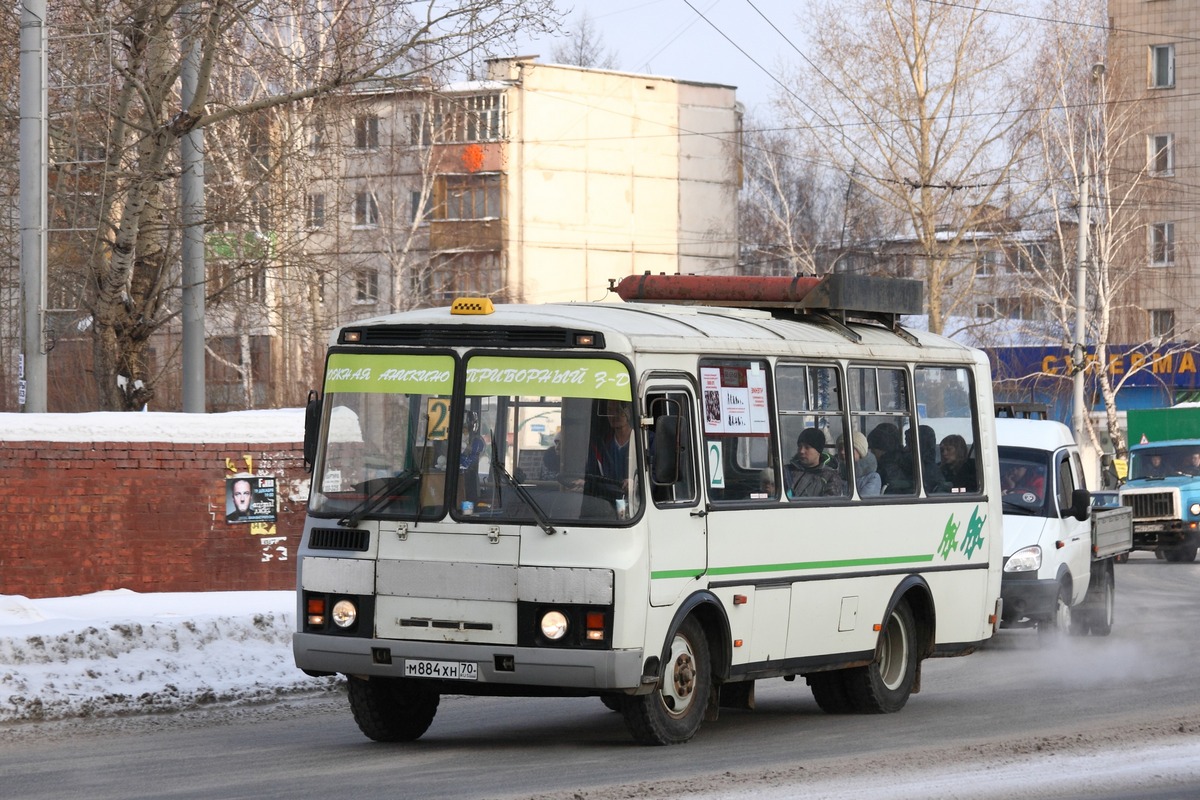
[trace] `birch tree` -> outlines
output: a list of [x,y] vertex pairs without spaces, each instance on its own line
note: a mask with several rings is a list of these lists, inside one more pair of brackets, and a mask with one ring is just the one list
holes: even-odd
[[1015,203],[1009,182],[1021,163],[1025,142],[1014,136],[1019,121],[1028,115],[1010,81],[1023,68],[1018,59],[1024,30],[1019,20],[992,14],[1000,6],[975,0],[958,3],[932,3],[921,0],[842,0],[809,3],[804,27],[813,31],[814,55],[798,68],[792,86],[804,87],[803,96],[787,92],[776,99],[782,118],[808,131],[812,141],[855,187],[891,213],[893,223],[902,227],[916,244],[911,276],[924,282],[930,331],[942,332],[948,317],[965,309],[970,297],[975,262],[955,256],[971,230],[994,214],[993,203]]
[[[95,376],[102,409],[140,409],[154,397],[161,370],[155,371],[150,352],[150,337],[177,314],[179,214],[175,198],[180,138],[195,130],[211,129],[233,120],[314,101],[379,75],[400,79],[439,69],[452,69],[470,57],[502,45],[523,29],[544,30],[556,20],[553,0],[460,0],[452,4],[428,0],[203,0],[79,0],[70,10],[113,32],[111,103],[99,119],[107,149],[86,303],[92,331]],[[179,83],[183,54],[193,47],[199,52],[198,86],[186,108],[180,100]]]

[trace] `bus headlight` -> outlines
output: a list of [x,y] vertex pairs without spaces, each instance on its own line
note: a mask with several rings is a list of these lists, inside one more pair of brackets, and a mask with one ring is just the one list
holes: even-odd
[[1004,572],[1017,572],[1036,571],[1041,567],[1042,554],[1039,546],[1035,545],[1020,549],[1008,559],[1004,567]]
[[567,617],[562,613],[558,611],[549,611],[542,616],[541,623],[541,631],[544,637],[550,640],[559,640],[566,634],[568,627]]
[[343,599],[335,603],[331,612],[331,618],[335,625],[341,628],[348,628],[354,624],[357,618],[357,610],[353,602],[347,599]]

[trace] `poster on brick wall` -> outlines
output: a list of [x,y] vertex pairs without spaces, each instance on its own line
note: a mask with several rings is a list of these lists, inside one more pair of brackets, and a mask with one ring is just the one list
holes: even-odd
[[226,480],[226,522],[230,524],[243,524],[275,522],[277,517],[277,505],[275,476],[237,475]]

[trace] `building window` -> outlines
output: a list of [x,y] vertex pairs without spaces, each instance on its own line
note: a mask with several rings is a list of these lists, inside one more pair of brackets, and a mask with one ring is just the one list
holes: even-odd
[[1150,244],[1151,266],[1164,266],[1173,264],[1175,260],[1174,239],[1174,222],[1164,222],[1152,225],[1150,232]]
[[462,252],[441,254],[433,259],[430,270],[414,275],[413,291],[416,295],[434,303],[448,303],[460,296],[502,296],[504,287],[502,261],[498,253]]
[[309,229],[315,229],[323,227],[325,220],[325,197],[323,193],[307,194],[305,201],[305,212],[306,224]]
[[355,198],[354,215],[354,226],[359,227],[377,227],[379,222],[379,215],[377,202],[374,193],[367,191],[357,193]]
[[1031,274],[1043,271],[1046,267],[1046,255],[1044,249],[1039,245],[1029,245],[1018,250],[1017,257],[1017,272],[1025,274]]
[[361,269],[355,271],[355,303],[368,304],[378,302],[378,271],[371,269]]
[[1155,176],[1171,176],[1174,172],[1174,143],[1172,134],[1157,134],[1147,136],[1149,157],[1149,172]]
[[1151,309],[1150,313],[1150,338],[1162,341],[1172,340],[1175,336],[1175,314],[1173,309]]
[[505,95],[500,93],[488,94],[466,95],[438,98],[434,101],[432,119],[424,118],[418,122],[414,119],[410,133],[410,140],[414,145],[418,130],[421,134],[423,143],[428,145],[428,136],[444,143],[461,143],[503,140],[506,134],[505,117]]
[[432,214],[433,204],[433,198],[432,193],[425,193],[424,203],[422,203],[422,192],[414,190],[410,192],[410,221],[415,222],[424,222],[428,221]]
[[977,255],[976,270],[977,277],[987,277],[995,275],[1001,272],[1001,267],[1004,260],[1003,253],[996,251],[982,251]]
[[444,189],[444,201],[441,205],[439,219],[454,220],[500,218],[501,183],[499,174],[475,174],[473,175],[449,175],[442,178]]
[[1041,306],[1034,297],[1026,295],[1019,297],[1005,297],[997,298],[995,306],[995,315],[1002,318],[1031,321],[1041,320],[1044,315]]
[[319,152],[324,148],[325,142],[325,128],[326,124],[324,118],[318,115],[312,118],[306,125],[307,131],[308,149],[311,154],[315,154]]
[[354,118],[354,135],[355,149],[377,149],[379,145],[379,117],[372,115],[359,115]]
[[1150,58],[1150,88],[1173,88],[1175,84],[1175,52],[1173,44],[1151,46],[1149,50]]
[[981,319],[994,319],[996,316],[996,309],[992,304],[986,303],[980,303],[975,305],[975,317]]

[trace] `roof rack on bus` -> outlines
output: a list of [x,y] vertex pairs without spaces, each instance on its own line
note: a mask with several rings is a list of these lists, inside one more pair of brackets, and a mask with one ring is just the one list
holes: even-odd
[[844,326],[848,319],[876,322],[907,338],[912,338],[899,325],[900,315],[923,313],[922,284],[915,280],[838,273],[820,277],[798,275],[791,277],[761,276],[714,276],[653,274],[648,273],[610,280],[610,289],[627,302],[640,302],[764,309],[791,314],[816,315],[836,325],[842,333],[856,340],[860,338]]

